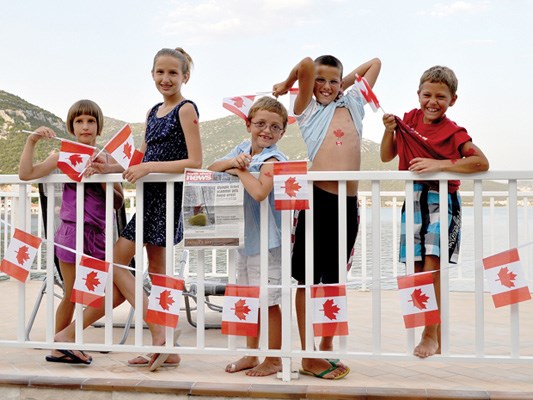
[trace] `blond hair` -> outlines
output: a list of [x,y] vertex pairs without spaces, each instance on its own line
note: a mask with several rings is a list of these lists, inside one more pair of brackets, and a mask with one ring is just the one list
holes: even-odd
[[275,113],[279,115],[282,119],[283,123],[283,128],[287,128],[286,127],[288,120],[288,114],[286,109],[283,104],[282,104],[274,98],[266,96],[259,99],[253,104],[248,113],[247,119],[249,123],[258,111],[263,110]]
[[430,68],[423,73],[420,79],[419,91],[422,85],[422,84],[429,81],[431,83],[442,83],[446,85],[450,90],[452,96],[455,96],[457,91],[458,85],[458,80],[453,70],[449,68],[444,66],[437,65]]
[[152,72],[155,67],[156,62],[159,57],[164,56],[171,56],[180,60],[182,67],[182,73],[185,75],[190,75],[190,72],[193,65],[193,61],[190,55],[186,52],[180,47],[174,49],[168,48],[164,48],[158,51],[154,57]]

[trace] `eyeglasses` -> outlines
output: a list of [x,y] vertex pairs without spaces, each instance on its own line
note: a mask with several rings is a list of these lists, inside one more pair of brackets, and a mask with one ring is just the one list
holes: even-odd
[[330,86],[338,86],[340,83],[340,81],[336,80],[327,80],[324,78],[323,78],[320,77],[315,79],[315,83],[319,84],[320,85],[324,85],[328,82]]
[[264,131],[268,126],[269,128],[271,133],[276,134],[278,134],[284,131],[284,128],[276,124],[267,124],[267,123],[263,121],[258,121],[260,122],[251,122],[255,127],[261,131]]

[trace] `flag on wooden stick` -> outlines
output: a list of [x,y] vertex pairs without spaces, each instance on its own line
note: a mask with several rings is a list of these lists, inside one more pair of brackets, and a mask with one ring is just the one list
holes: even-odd
[[57,167],[72,179],[77,182],[81,182],[82,177],[81,175],[85,169],[87,163],[94,152],[95,148],[91,146],[89,146],[79,143],[66,140],[62,140]]
[[143,153],[135,149],[133,135],[130,126],[127,124],[112,137],[104,147],[105,150],[125,169],[133,165],[139,164],[142,161]]
[[235,114],[241,118],[245,121],[247,121],[248,113],[255,99],[255,95],[244,95],[242,96],[238,96],[223,98],[223,107]]

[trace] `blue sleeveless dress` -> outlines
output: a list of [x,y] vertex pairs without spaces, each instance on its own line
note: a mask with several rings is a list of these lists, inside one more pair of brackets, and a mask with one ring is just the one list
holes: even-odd
[[[162,103],[155,105],[151,110],[147,119],[147,126],[145,135],[146,151],[143,158],[143,162],[156,161],[170,161],[188,158],[186,143],[182,127],[179,118],[179,110],[185,103],[192,103],[198,115],[198,108],[191,100],[184,100],[165,116],[158,118],[156,114]],[[163,247],[166,247],[166,183],[157,183],[144,183],[144,233],[143,242]],[[174,245],[182,240],[183,234],[180,222],[183,184],[176,182],[174,186]],[[134,215],[121,234],[125,238],[135,242],[135,225],[136,215]]]

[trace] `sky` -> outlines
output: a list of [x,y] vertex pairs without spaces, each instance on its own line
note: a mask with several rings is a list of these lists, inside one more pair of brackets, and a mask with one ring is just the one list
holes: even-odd
[[[530,20],[533,15],[533,0],[511,0],[434,1],[428,0],[391,1],[327,0],[158,0],[102,0],[80,1],[0,0],[0,89],[16,95],[65,119],[68,107],[80,98],[88,98],[98,102],[106,116],[130,122],[143,122],[148,109],[163,99],[155,88],[150,73],[155,53],[163,47],[183,47],[195,60],[190,80],[182,89],[184,96],[196,102],[200,111],[200,122],[232,115],[222,107],[222,98],[270,91],[273,85],[285,79],[294,65],[305,57],[332,54],[339,58],[348,72],[375,56],[382,60],[382,70],[374,89],[384,111],[400,115],[418,106],[417,90],[421,74],[429,67],[439,64],[451,67],[459,78],[458,100],[446,115],[468,130],[474,142],[488,157],[492,170],[524,170],[532,167],[533,130],[531,126],[533,99],[533,31]],[[367,105],[363,136],[379,143],[383,134],[382,111],[373,113]],[[287,106],[289,98],[280,98]]]

